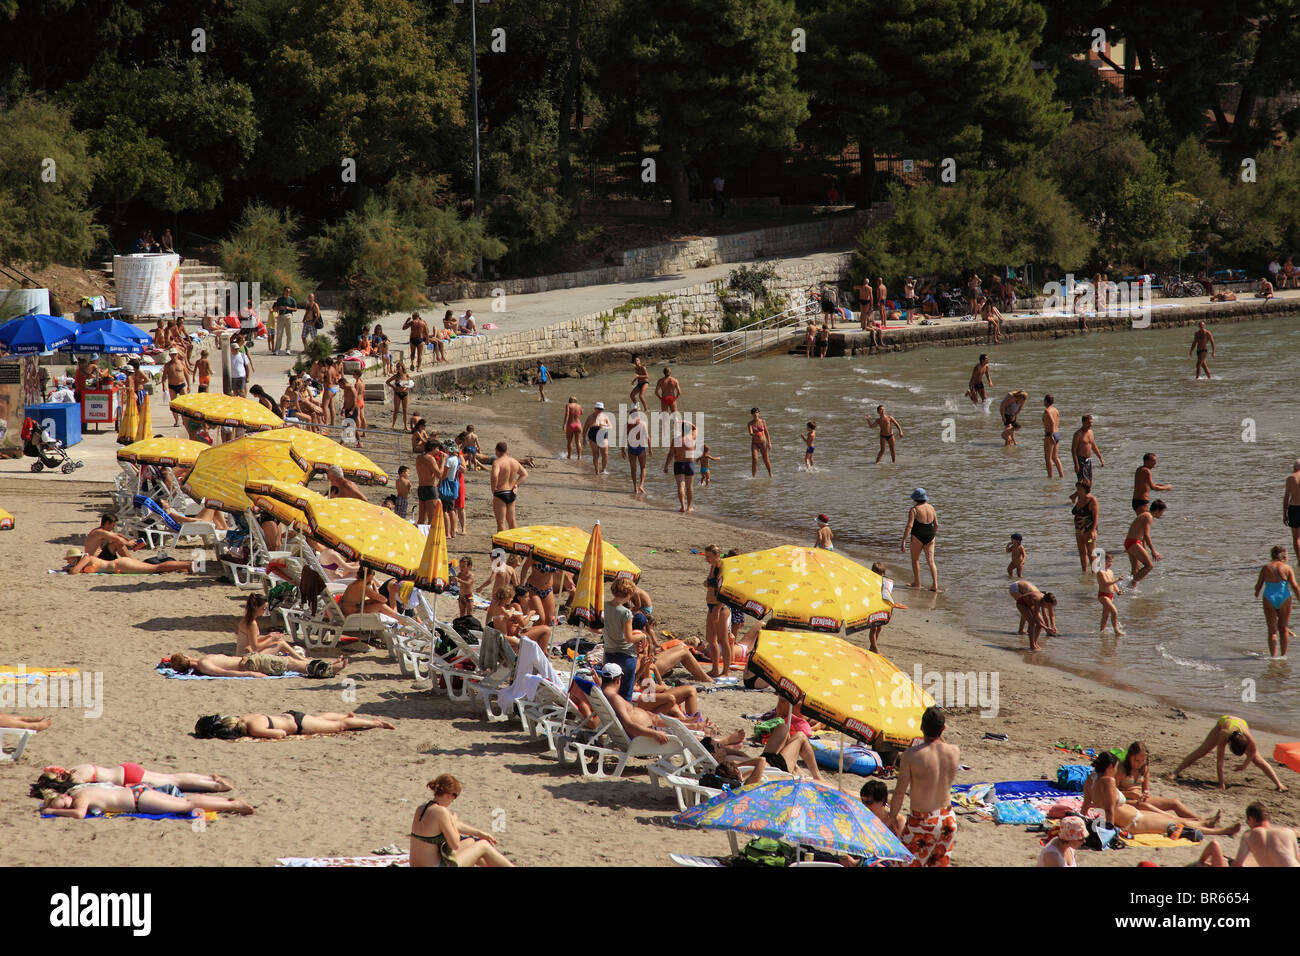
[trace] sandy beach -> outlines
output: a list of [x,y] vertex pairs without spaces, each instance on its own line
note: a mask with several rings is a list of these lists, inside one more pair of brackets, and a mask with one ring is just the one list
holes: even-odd
[[[449,771],[465,785],[456,809],[462,820],[486,828],[498,821],[500,848],[518,865],[667,865],[669,853],[726,854],[727,836],[674,827],[675,799],[634,765],[621,782],[589,781],[541,753],[515,723],[488,725],[472,707],[415,690],[380,650],[352,653],[346,681],[183,681],[163,679],[153,668],[161,658],[179,650],[230,651],[241,598],[239,591],[211,576],[118,577],[49,575],[67,546],[78,545],[108,501],[107,486],[3,478],[0,504],[16,516],[17,529],[0,533],[0,570],[6,582],[7,620],[0,665],[67,666],[103,674],[103,716],[88,720],[77,710],[50,710],[55,725],[33,738],[19,764],[0,763],[0,864],[179,865],[273,865],[277,857],[365,854],[392,842],[405,847],[413,809],[426,799],[425,781]],[[997,671],[1000,695],[997,717],[981,717],[977,707],[951,710],[947,738],[962,748],[961,782],[1054,778],[1058,764],[1081,762],[1052,747],[1060,739],[1102,750],[1142,739],[1153,752],[1152,792],[1177,797],[1206,816],[1222,809],[1226,821],[1241,821],[1246,804],[1262,800],[1280,825],[1300,825],[1300,788],[1279,795],[1258,770],[1228,775],[1229,789],[1216,789],[1212,755],[1191,769],[1179,785],[1158,778],[1200,743],[1216,715],[1190,714],[1146,697],[1027,662],[1007,621],[1005,641],[992,642],[957,631],[921,592],[903,591],[906,604],[883,633],[881,651],[905,671]],[[662,627],[680,637],[702,632],[704,560],[690,551],[710,543],[743,551],[788,542],[788,537],[676,513],[668,479],[651,469],[652,504],[636,503],[626,491],[625,462],[611,454],[611,476],[594,480],[587,466],[546,458],[555,436],[525,436],[481,405],[441,405],[420,410],[444,434],[472,420],[487,447],[504,438],[514,453],[540,456],[520,495],[519,522],[589,525],[599,518],[606,538],[640,565]],[[181,821],[43,820],[26,789],[45,764],[137,762],[151,769],[216,772],[228,776],[258,812],[247,818],[223,817],[199,832]],[[190,736],[197,716],[286,710],[347,711],[393,719],[398,729],[276,742],[200,741]],[[962,817],[954,853],[954,865],[1031,866],[1039,848],[1036,834]],[[450,542],[451,554],[486,560],[493,525],[485,473],[475,473],[468,484],[468,536]],[[771,691],[720,690],[702,695],[704,713],[726,731],[752,726],[742,715],[767,711],[776,701]],[[1080,853],[1080,866],[1132,866],[1144,858],[1175,865],[1195,859],[1198,849],[1181,847]],[[1280,738],[1255,733],[1266,758]],[[846,775],[845,787],[855,794],[863,779]],[[985,733],[1007,734],[1007,741],[985,740]]]

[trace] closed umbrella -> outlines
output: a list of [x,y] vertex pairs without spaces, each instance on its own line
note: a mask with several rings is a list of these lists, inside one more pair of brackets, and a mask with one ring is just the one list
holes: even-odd
[[15,520],[12,514],[0,508],[0,530],[12,530],[15,526]]
[[435,593],[434,608],[436,612],[436,595],[444,591],[449,584],[449,557],[442,501],[436,501],[434,513],[414,579],[416,586]]
[[588,548],[576,581],[568,623],[575,625],[584,625],[593,629],[603,628],[604,595],[603,552],[600,523],[597,521],[590,536]]

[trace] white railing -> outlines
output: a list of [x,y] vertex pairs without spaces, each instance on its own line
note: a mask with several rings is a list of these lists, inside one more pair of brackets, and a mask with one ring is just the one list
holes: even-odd
[[809,294],[803,301],[780,312],[755,321],[738,329],[715,338],[712,344],[713,364],[733,361],[754,352],[767,349],[790,337],[792,331],[802,329],[810,318],[820,311],[819,301]]

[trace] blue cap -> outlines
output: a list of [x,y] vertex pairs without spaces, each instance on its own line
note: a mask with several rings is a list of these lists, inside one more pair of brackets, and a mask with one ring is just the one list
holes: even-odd
[[634,612],[632,619],[632,627],[639,630],[644,630],[648,623],[648,618],[643,612]]

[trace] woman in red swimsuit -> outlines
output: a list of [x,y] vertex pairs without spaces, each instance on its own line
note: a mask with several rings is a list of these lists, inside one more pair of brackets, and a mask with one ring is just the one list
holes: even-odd
[[68,787],[86,783],[103,783],[129,787],[142,784],[149,787],[162,786],[174,786],[185,792],[224,792],[233,789],[232,782],[218,775],[185,772],[171,773],[149,771],[135,763],[124,763],[115,767],[107,767],[90,764],[80,764],[67,769],[55,766],[45,767],[35,786],[44,789],[64,790]]

